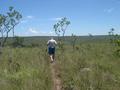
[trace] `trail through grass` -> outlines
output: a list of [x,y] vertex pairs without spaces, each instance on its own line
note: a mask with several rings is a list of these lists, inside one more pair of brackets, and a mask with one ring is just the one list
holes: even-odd
[[119,90],[120,88],[120,72],[119,68],[120,58],[114,55],[114,47],[109,44],[105,43],[90,43],[88,44],[83,44],[79,46],[78,47],[75,51],[67,47],[66,47],[64,52],[63,52],[61,56],[59,52],[58,51],[57,59],[60,66],[60,73],[63,86],[63,90]]
[[61,81],[60,74],[58,67],[59,67],[57,63],[55,62],[54,62],[50,64],[52,77],[53,79],[53,90],[62,90],[62,85]]
[[58,47],[58,50],[56,47],[56,62],[52,64],[49,63],[49,58],[45,49],[47,47],[46,46],[27,48],[10,48],[8,47],[4,48],[4,52],[3,53],[1,57],[0,55],[0,90],[120,90],[120,69],[119,71],[120,58],[114,54],[115,48],[111,45],[107,43],[97,43],[99,42],[92,43],[88,42],[90,43],[85,43],[79,44],[78,43],[74,50],[72,50],[70,45],[66,45],[64,48],[64,51],[61,51]]

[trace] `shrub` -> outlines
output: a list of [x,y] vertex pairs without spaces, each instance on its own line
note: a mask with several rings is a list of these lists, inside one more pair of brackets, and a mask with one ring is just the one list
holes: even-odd
[[12,46],[15,47],[23,47],[24,45],[23,46],[24,38],[22,37],[15,36],[13,40]]

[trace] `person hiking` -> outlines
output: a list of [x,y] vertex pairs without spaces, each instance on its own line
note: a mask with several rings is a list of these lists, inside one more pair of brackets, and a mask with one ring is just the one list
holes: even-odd
[[54,63],[55,57],[55,47],[57,44],[56,40],[53,39],[53,36],[50,40],[49,39],[47,43],[48,49],[48,53],[50,57],[52,63],[53,61]]

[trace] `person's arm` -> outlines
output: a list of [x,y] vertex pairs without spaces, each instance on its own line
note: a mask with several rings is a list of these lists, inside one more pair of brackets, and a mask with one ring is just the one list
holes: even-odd
[[47,47],[49,44],[49,40],[47,43]]
[[57,44],[57,42],[55,41],[56,46]]

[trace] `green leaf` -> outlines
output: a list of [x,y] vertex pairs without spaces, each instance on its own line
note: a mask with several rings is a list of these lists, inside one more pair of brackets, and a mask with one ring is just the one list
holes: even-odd
[[14,9],[11,5],[11,7],[9,7],[9,11],[12,11]]

